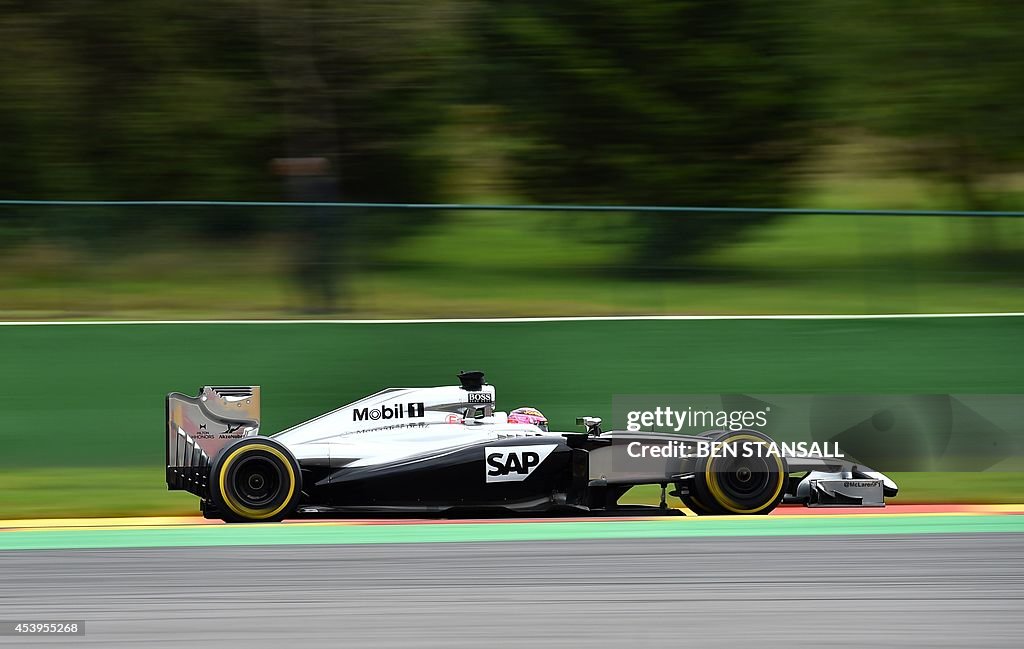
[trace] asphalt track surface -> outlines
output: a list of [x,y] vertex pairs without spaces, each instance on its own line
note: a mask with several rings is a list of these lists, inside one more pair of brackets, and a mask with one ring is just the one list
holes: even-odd
[[636,647],[820,645],[834,647],[922,646],[945,647],[1020,647],[1024,638],[1024,533],[982,533],[833,536],[721,537],[405,544],[26,550],[0,551],[0,620],[58,618],[87,620],[86,635],[56,639],[0,638],[0,643],[21,646],[278,647],[290,645],[346,647]]

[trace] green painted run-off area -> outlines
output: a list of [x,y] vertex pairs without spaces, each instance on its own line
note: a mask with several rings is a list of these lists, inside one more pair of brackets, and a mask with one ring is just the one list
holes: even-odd
[[1024,532],[1024,516],[1004,515],[881,515],[853,515],[842,517],[775,518],[765,517],[591,521],[571,521],[352,525],[269,524],[249,525],[204,525],[161,528],[75,529],[25,530],[0,533],[0,550],[36,549],[244,546],[265,545],[358,544],[575,540],[586,539],[620,539],[754,536],[885,535],[999,532]]

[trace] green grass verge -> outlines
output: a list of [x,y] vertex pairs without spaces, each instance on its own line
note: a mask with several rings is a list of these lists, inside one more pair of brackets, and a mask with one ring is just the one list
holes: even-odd
[[56,518],[60,517],[198,515],[198,500],[185,492],[171,492],[167,490],[162,469],[158,467],[43,467],[27,469],[0,469],[0,518]]
[[[624,267],[629,257],[625,241],[637,235],[624,216],[593,214],[457,212],[388,248],[379,259],[359,259],[366,243],[356,243],[336,260],[340,269],[337,313],[361,317],[412,317],[708,313],[725,314],[779,313],[991,312],[1024,310],[1021,257],[1024,246],[1024,219],[995,219],[991,226],[996,249],[977,254],[978,220],[961,219],[828,216],[807,215],[781,218],[770,225],[743,233],[735,242],[690,261],[699,271],[663,280],[641,279]],[[226,247],[222,242],[179,241],[160,251],[125,243],[116,255],[75,252],[52,242],[8,250],[0,261],[0,317],[16,319],[83,318],[179,318],[274,317],[299,313],[305,302],[289,266],[303,253],[282,237],[269,236]]]
[[[424,226],[401,238],[394,236],[409,229],[384,212],[347,217],[347,235],[361,229],[372,233],[339,249],[337,264],[345,286],[336,313],[362,317],[420,317],[688,313],[810,313],[1024,311],[1023,283],[1024,219],[993,219],[987,249],[979,220],[958,218],[911,218],[805,215],[779,218],[763,226],[738,232],[736,238],[688,262],[703,271],[662,281],[637,279],[624,269],[631,244],[639,235],[632,216],[622,214],[501,212],[417,213]],[[21,319],[80,318],[179,318],[276,317],[298,313],[304,302],[290,265],[307,253],[285,235],[250,237],[233,233],[222,241],[196,240],[169,233],[123,231],[89,251],[64,235],[9,244],[0,256],[0,317]],[[903,144],[846,134],[809,161],[793,203],[803,208],[936,209],[963,207],[956,187],[900,172]],[[453,187],[455,202],[513,204],[524,200],[507,192],[509,184],[496,178]],[[112,209],[111,215],[157,224],[195,217],[195,210],[131,208]],[[72,217],[76,208],[48,208],[38,211],[39,228],[59,217]],[[274,218],[272,210],[229,210],[232,217]],[[1005,196],[1011,209],[1024,199],[1019,193]],[[677,218],[653,213],[651,219]]]

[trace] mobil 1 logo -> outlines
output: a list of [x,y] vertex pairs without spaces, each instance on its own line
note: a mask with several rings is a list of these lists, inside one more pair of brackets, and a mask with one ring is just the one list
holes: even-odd
[[485,453],[486,483],[505,482],[516,482],[523,481],[537,469],[558,445],[555,444],[536,445],[485,447]]
[[382,405],[376,408],[371,409],[367,407],[361,408],[357,408],[353,410],[353,421],[372,421],[411,418],[420,418],[424,417],[425,411],[424,403],[420,402],[414,402],[410,403],[400,403],[388,405]]

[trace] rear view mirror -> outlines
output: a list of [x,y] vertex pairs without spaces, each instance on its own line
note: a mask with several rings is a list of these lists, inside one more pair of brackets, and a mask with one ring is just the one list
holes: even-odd
[[576,424],[579,425],[585,426],[588,434],[591,434],[596,436],[602,433],[601,425],[602,419],[598,417],[576,417]]

